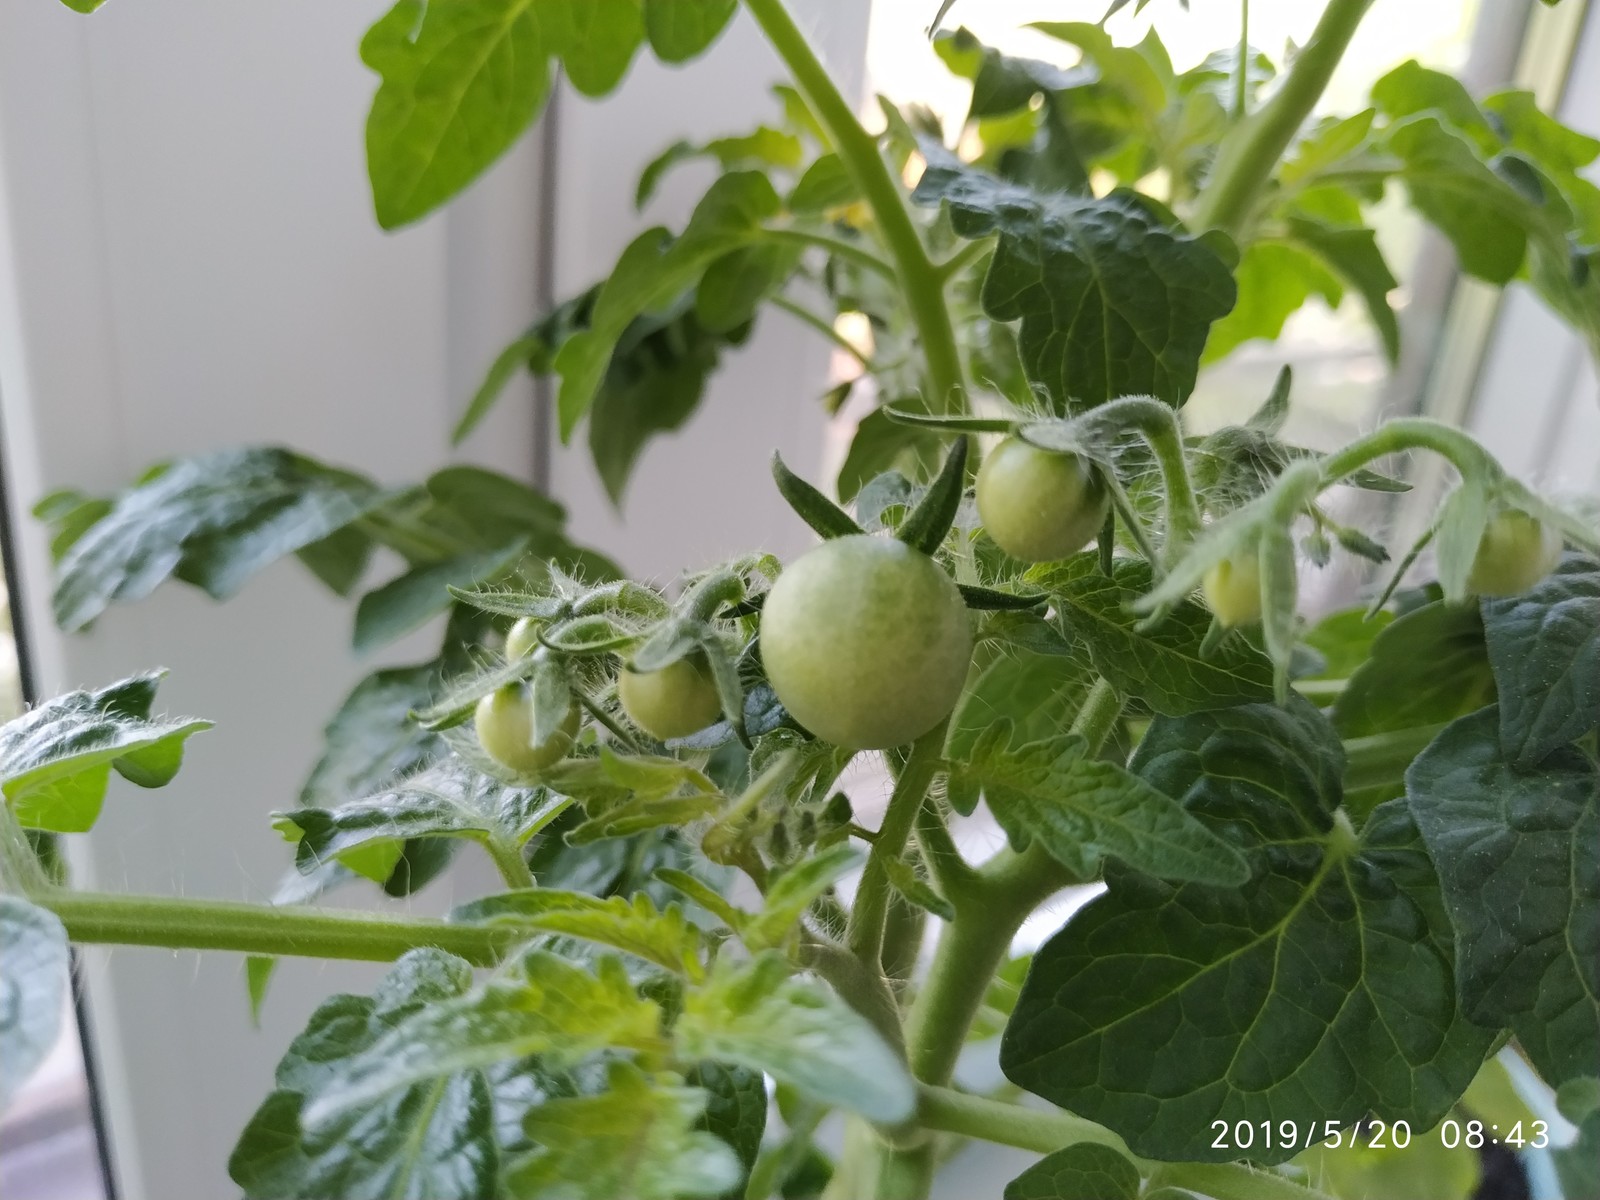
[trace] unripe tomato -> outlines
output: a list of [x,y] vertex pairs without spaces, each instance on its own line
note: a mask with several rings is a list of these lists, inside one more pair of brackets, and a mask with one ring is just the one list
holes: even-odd
[[629,719],[658,740],[684,737],[703,729],[718,719],[721,707],[716,688],[700,655],[695,653],[654,671],[640,672],[625,669],[619,673],[617,681],[618,698]]
[[514,661],[528,656],[538,649],[540,644],[537,636],[539,624],[529,617],[523,617],[516,621],[507,634],[505,649],[505,654],[508,661]]
[[967,610],[956,585],[931,557],[897,540],[860,534],[825,541],[787,567],[771,590],[762,611],[760,642],[766,673],[782,704],[802,725],[824,740],[849,749],[880,749],[911,742],[949,715],[964,686],[973,646]]
[[1044,451],[1012,436],[1001,442],[982,464],[976,479],[976,505],[985,528],[997,545],[1012,557],[1029,562],[1055,561],[1067,557],[1084,547],[1104,526],[1110,497],[1092,465],[1077,454]]
[[523,684],[513,682],[480,699],[475,712],[475,729],[480,743],[489,755],[504,766],[522,773],[536,773],[564,757],[571,748],[579,730],[580,712],[575,702],[570,706],[555,735],[539,746],[532,743],[534,713],[530,690]]
[[1207,570],[1202,582],[1202,593],[1213,614],[1224,628],[1231,628],[1257,621],[1262,616],[1260,567],[1255,553],[1247,553],[1220,561]]
[[1481,538],[1467,581],[1468,591],[1483,596],[1512,596],[1524,592],[1553,570],[1561,556],[1563,541],[1559,533],[1528,513],[1508,509],[1491,518]]

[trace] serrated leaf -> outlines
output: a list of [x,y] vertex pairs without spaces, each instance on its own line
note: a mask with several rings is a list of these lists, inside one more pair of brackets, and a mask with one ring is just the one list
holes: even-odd
[[1141,700],[1158,712],[1173,716],[1268,698],[1273,694],[1271,662],[1259,647],[1246,637],[1236,636],[1210,654],[1200,652],[1212,619],[1210,613],[1194,601],[1181,601],[1158,628],[1142,631],[1130,604],[1149,591],[1153,573],[1145,560],[1118,559],[1110,576],[1101,573],[1096,552],[1090,551],[1051,567],[1032,570],[1026,580],[1055,597],[1063,632],[1087,650],[1097,670],[1122,693]]
[[592,1052],[608,1048],[648,1050],[659,1047],[661,1013],[655,1002],[639,997],[618,958],[598,958],[595,974],[544,951],[533,951],[484,983],[437,1000],[397,1021],[390,1030],[346,1060],[304,1113],[306,1123],[317,1126],[404,1088],[441,1077],[533,1054],[555,1067],[576,1063]]
[[[1389,804],[1372,815],[1360,841],[1335,819],[1343,755],[1337,735],[1310,703],[1292,696],[1287,706],[1249,705],[1154,722],[1133,760],[1133,768],[1245,854],[1253,874],[1243,887],[1162,884],[1122,868],[1107,871],[1108,892],[1084,908],[1037,954],[1002,1045],[1002,1065],[1012,1081],[1119,1133],[1137,1155],[1165,1160],[1222,1162],[1238,1152],[1212,1146],[1211,1120],[1346,1122],[1371,1115],[1428,1129],[1449,1109],[1476,1073],[1495,1035],[1461,1019],[1454,989],[1450,931],[1430,862],[1403,804]],[[1269,1164],[1293,1155],[1295,1146],[1256,1146],[1251,1156]]]
[[1014,739],[1019,745],[1042,740],[1066,731],[1093,681],[1093,669],[1082,654],[1070,654],[1064,644],[1058,653],[1006,646],[967,688],[951,718],[945,753],[951,761],[966,762],[980,737],[998,721],[1009,720],[1015,728]]
[[1519,596],[1480,601],[1489,662],[1494,675],[1501,720],[1500,745],[1518,767],[1533,768],[1548,754],[1600,725],[1600,562],[1578,555],[1568,555],[1553,573]]
[[1155,878],[1201,881],[1221,885],[1244,883],[1250,875],[1244,860],[1230,844],[1221,840],[1172,798],[1115,763],[1088,758],[1083,740],[1065,733],[1031,744],[1015,745],[1010,724],[1002,721],[979,739],[962,774],[981,788],[994,816],[1016,848],[1035,841],[1079,879],[1093,879],[1103,857],[1113,857]]
[[115,601],[141,600],[170,576],[198,586],[214,598],[224,599],[237,592],[251,575],[276,560],[313,544],[351,522],[379,500],[379,491],[370,481],[282,449],[267,447],[219,452],[176,461],[161,468],[116,498],[110,512],[84,531],[62,558],[52,602],[56,622],[67,631],[81,630]]
[[493,1200],[499,1156],[495,1134],[499,1103],[515,1095],[475,1070],[421,1082],[342,1113],[323,1125],[308,1125],[304,1109],[338,1079],[343,1069],[388,1032],[425,1006],[459,996],[472,982],[468,965],[438,950],[417,950],[400,959],[372,997],[335,995],[318,1008],[277,1067],[276,1088],[251,1118],[229,1159],[229,1173],[250,1200],[337,1196],[344,1200],[415,1200],[446,1195],[464,1200]]
[[1600,840],[1600,776],[1592,759],[1575,748],[1556,749],[1530,770],[1520,770],[1503,754],[1498,737],[1500,716],[1493,706],[1453,722],[1418,756],[1406,773],[1406,798],[1437,868],[1457,941],[1456,977],[1467,1016],[1487,1026],[1509,1025],[1523,1049],[1550,1085],[1600,1072],[1600,866],[1593,849]]
[[762,911],[744,920],[740,929],[741,937],[753,952],[782,945],[811,904],[847,872],[861,862],[861,855],[848,845],[836,845],[790,866],[775,881],[765,897]]
[[1004,1200],[1136,1200],[1140,1182],[1139,1171],[1127,1157],[1106,1146],[1090,1143],[1071,1146],[1047,1156],[1007,1184],[1004,1193]]
[[648,895],[598,897],[584,893],[543,888],[500,893],[455,907],[447,918],[453,922],[485,924],[567,935],[612,947],[676,973],[698,978],[702,972],[700,959],[705,943],[699,929],[687,921],[681,908],[674,904],[660,910]]
[[527,1136],[539,1149],[509,1167],[505,1180],[507,1194],[517,1200],[560,1197],[564,1200],[657,1200],[717,1196],[738,1183],[742,1170],[733,1150],[715,1136],[696,1127],[705,1112],[706,1092],[685,1085],[675,1076],[648,1077],[636,1066],[618,1061],[610,1064],[606,1089],[595,1095],[552,1101],[531,1111],[526,1123]]
[[947,203],[955,230],[966,239],[1000,235],[981,293],[985,312],[999,320],[1020,320],[1019,348],[1029,377],[1046,387],[1058,412],[1073,405],[1092,406],[1123,395],[1150,394],[1179,406],[1192,390],[1211,323],[1234,307],[1235,289],[1231,272],[1209,243],[1169,229],[1151,210],[1127,192],[1098,199],[1032,191],[964,166],[940,146],[923,145],[929,164],[912,197],[921,204]]
[[6,1107],[55,1045],[61,1029],[61,1016],[67,1000],[70,977],[70,956],[65,928],[55,915],[16,896],[0,895],[0,962],[4,962],[4,973],[0,975],[0,1111]]
[[0,788],[17,821],[25,827],[59,833],[83,832],[91,828],[99,814],[112,769],[139,787],[163,787],[179,770],[186,738],[212,726],[208,720],[151,720],[149,714],[163,671],[133,676],[98,691],[75,691],[51,700],[0,727]]
[[454,601],[450,588],[462,588],[496,579],[516,563],[527,550],[527,539],[519,538],[505,546],[488,552],[471,552],[410,570],[362,596],[357,608],[352,639],[355,652],[362,655],[407,634],[449,609]]
[[910,1116],[915,1106],[915,1087],[903,1063],[868,1022],[840,1001],[789,977],[789,968],[781,955],[769,951],[746,964],[719,961],[708,984],[687,993],[675,1033],[680,1054],[690,1058],[714,1059],[762,1071],[820,1103],[849,1110],[877,1122],[898,1122]]

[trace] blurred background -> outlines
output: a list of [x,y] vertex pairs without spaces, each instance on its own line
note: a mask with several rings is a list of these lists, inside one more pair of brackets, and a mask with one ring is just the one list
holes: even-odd
[[[110,492],[161,458],[245,443],[280,443],[397,483],[458,457],[536,481],[570,509],[573,534],[642,575],[666,575],[758,546],[788,555],[808,539],[766,480],[774,447],[805,476],[826,475],[849,438],[817,401],[844,364],[815,333],[775,312],[729,361],[687,429],[650,443],[621,513],[611,507],[583,449],[552,445],[543,399],[528,381],[455,453],[447,434],[489,361],[548,301],[591,284],[643,226],[680,223],[707,177],[676,172],[644,214],[632,204],[637,171],[670,141],[744,130],[771,109],[778,64],[742,18],[705,59],[677,72],[642,56],[619,93],[597,104],[563,92],[533,133],[449,210],[391,236],[375,226],[364,172],[361,134],[374,83],[355,50],[384,0],[281,0],[256,6],[201,0],[116,0],[88,20],[49,0],[8,0],[0,9],[0,419],[10,621],[21,647],[0,638],[0,709],[161,664],[171,669],[164,704],[217,720],[172,788],[115,794],[95,832],[70,846],[71,869],[82,886],[265,900],[289,861],[264,816],[291,803],[318,749],[321,726],[351,685],[374,666],[349,652],[349,611],[292,565],[276,566],[224,607],[179,587],[107,613],[88,635],[63,637],[49,620],[49,551],[28,506],[55,486]],[[208,1200],[233,1194],[225,1157],[288,1041],[328,991],[370,987],[375,968],[285,961],[254,1027],[240,958],[126,949],[82,956],[84,1040],[73,1022],[52,1060],[0,1124],[0,1198],[14,1200]],[[1576,493],[1600,487],[1600,387],[1578,340],[1518,285],[1502,294],[1458,277],[1449,247],[1396,210],[1378,220],[1380,239],[1399,277],[1405,354],[1392,370],[1354,304],[1302,310],[1278,343],[1249,345],[1205,376],[1185,418],[1201,432],[1256,407],[1283,361],[1297,368],[1293,439],[1328,445],[1392,412],[1425,412],[1464,422],[1523,477]],[[1409,57],[1458,75],[1475,93],[1523,85],[1579,130],[1600,134],[1600,6],[1585,0],[1378,0],[1324,104],[1352,112],[1376,77]],[[795,0],[794,9],[830,67],[860,95],[923,101],[958,122],[969,87],[941,66],[925,38],[936,0]],[[1157,22],[1180,70],[1239,37],[1239,6],[1222,0],[1158,1],[1109,25],[1124,44]],[[1059,54],[1018,27],[1033,19],[1099,20],[1106,0],[958,0],[946,20],[1013,54]],[[1258,0],[1250,6],[1251,40],[1276,58],[1304,40],[1321,6],[1301,0]],[[972,1153],[951,1167],[944,1194],[980,1200],[1010,1174]],[[464,855],[457,872],[407,904],[434,912],[487,882]],[[1425,518],[1433,498],[1424,487],[1388,518],[1406,527]],[[406,662],[438,635],[430,628],[385,652]],[[1329,574],[1315,603],[1331,603],[1351,582]],[[1023,932],[1041,939],[1060,908]],[[975,852],[992,833],[968,829]]]

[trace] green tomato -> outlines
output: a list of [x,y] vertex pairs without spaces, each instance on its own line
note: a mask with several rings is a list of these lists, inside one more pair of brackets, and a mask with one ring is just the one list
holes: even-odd
[[975,481],[978,513],[989,535],[1004,552],[1025,562],[1057,561],[1083,548],[1103,527],[1109,507],[1109,495],[1092,465],[1077,454],[1045,451],[1012,436],[1001,442],[982,464]]
[[782,703],[798,722],[822,739],[848,749],[882,749],[911,742],[950,714],[964,686],[973,646],[968,614],[958,588],[933,559],[897,540],[854,534],[822,543],[788,566],[771,590],[762,610],[760,644],[766,674]]
[[531,696],[526,685],[513,682],[480,699],[475,712],[475,729],[480,743],[489,755],[504,766],[524,774],[537,773],[564,757],[572,747],[580,726],[580,711],[575,701],[569,708],[556,733],[542,744],[536,745],[532,742],[534,714]]
[[687,736],[707,727],[720,717],[721,704],[714,684],[701,656],[695,653],[654,671],[640,672],[624,669],[617,678],[618,699],[629,719],[652,736],[663,741]]
[[535,652],[540,646],[538,638],[539,623],[528,617],[522,617],[514,623],[507,635],[505,647],[505,654],[508,661],[515,661],[528,656]]
[[1560,559],[1563,543],[1560,533],[1529,514],[1518,510],[1506,510],[1492,517],[1484,531],[1468,576],[1467,586],[1470,593],[1486,596],[1512,596],[1524,592],[1552,571]]
[[1222,560],[1207,570],[1202,582],[1202,592],[1211,611],[1224,628],[1232,628],[1257,621],[1262,615],[1260,567],[1254,552]]

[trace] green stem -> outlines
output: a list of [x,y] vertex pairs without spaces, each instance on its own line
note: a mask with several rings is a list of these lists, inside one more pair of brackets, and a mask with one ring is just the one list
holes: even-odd
[[803,306],[782,295],[771,297],[770,304],[793,316],[855,359],[866,370],[870,371],[874,368],[871,360],[847,338],[840,334],[831,323]]
[[918,1090],[917,1123],[928,1129],[952,1133],[1045,1154],[1082,1142],[1105,1145],[1125,1154],[1129,1151],[1119,1135],[1095,1123],[1059,1110],[1039,1109],[960,1092],[950,1088],[921,1084]]
[[966,269],[991,253],[994,247],[994,238],[981,238],[965,244],[937,265],[936,269],[941,279],[947,284],[959,276]]
[[1331,485],[1371,462],[1387,455],[1415,449],[1428,449],[1449,460],[1465,478],[1492,476],[1500,474],[1499,464],[1470,435],[1452,426],[1425,417],[1390,419],[1373,431],[1320,460],[1319,465],[1324,486]]
[[767,240],[788,241],[810,247],[820,248],[837,257],[853,263],[891,282],[898,279],[895,267],[856,242],[824,232],[793,227],[764,227],[759,235]]
[[892,257],[899,285],[918,335],[926,362],[929,394],[925,399],[931,412],[944,412],[964,406],[963,374],[958,348],[938,269],[930,261],[900,184],[891,173],[873,137],[867,133],[794,22],[782,0],[745,0],[747,8],[788,68],[798,88],[834,142],[839,157],[873,213],[881,236]]
[[1236,127],[1223,139],[1211,177],[1198,199],[1190,223],[1197,229],[1220,228],[1236,238],[1248,231],[1258,201],[1282,155],[1316,105],[1373,0],[1330,0],[1307,43],[1303,46],[1275,94],[1259,110]]
[[1202,522],[1198,499],[1189,474],[1182,432],[1175,412],[1169,405],[1148,397],[1128,397],[1097,407],[1079,420],[1091,436],[1106,440],[1113,432],[1131,428],[1137,431],[1151,448],[1163,478],[1167,529],[1162,551],[1162,563],[1169,568],[1176,563],[1201,531]]
[[915,742],[899,776],[872,847],[852,907],[846,941],[849,949],[869,970],[879,971],[890,890],[885,861],[901,857],[920,808],[940,765],[947,724],[942,722]]
[[437,947],[482,967],[494,965],[527,934],[511,929],[465,924],[450,924],[433,919],[197,899],[50,890],[31,894],[30,900],[61,918],[72,941],[87,944],[100,943],[388,962],[418,947]]
[[1236,120],[1243,120],[1247,113],[1248,100],[1249,28],[1249,0],[1240,0],[1241,20],[1241,29],[1238,48],[1238,61],[1236,65],[1235,87],[1233,114]]
[[928,797],[917,814],[916,827],[917,840],[933,881],[940,893],[953,902],[968,892],[978,877],[977,873],[964,859],[955,843],[934,799]]
[[517,845],[500,837],[491,836],[482,842],[508,888],[512,890],[534,889],[537,884],[521,848]]

